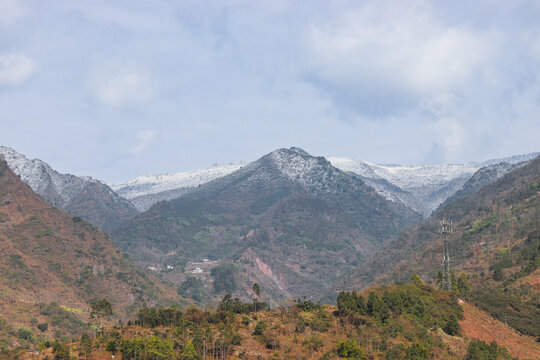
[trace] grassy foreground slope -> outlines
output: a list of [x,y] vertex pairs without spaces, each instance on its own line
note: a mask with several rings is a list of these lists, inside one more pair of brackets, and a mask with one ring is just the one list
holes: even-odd
[[[252,304],[245,304],[228,296],[224,297],[216,311],[191,308],[181,311],[175,308],[142,308],[136,318],[125,326],[112,328],[96,338],[90,345],[87,339],[69,344],[56,343],[41,352],[42,356],[57,356],[62,350],[81,357],[109,358],[113,355],[128,359],[354,359],[509,359],[513,356],[536,358],[538,347],[532,338],[524,337],[518,342],[506,342],[510,347],[503,347],[495,342],[482,342],[482,334],[476,335],[471,331],[470,318],[492,320],[487,314],[470,312],[471,306],[459,303],[454,292],[441,292],[423,284],[417,277],[411,283],[378,287],[359,293],[340,293],[337,306],[319,305],[307,300],[296,300],[275,310],[254,312]],[[496,335],[506,338],[511,332],[503,330]],[[489,332],[495,327],[482,328]]]

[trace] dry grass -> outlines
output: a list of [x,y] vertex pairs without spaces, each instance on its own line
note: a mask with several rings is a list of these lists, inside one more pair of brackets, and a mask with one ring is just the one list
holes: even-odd
[[464,336],[471,339],[478,339],[488,342],[495,341],[500,345],[504,345],[512,356],[522,359],[540,359],[540,343],[536,342],[534,338],[521,334],[512,328],[495,319],[488,314],[469,303],[464,303],[462,306],[464,311],[465,319],[459,322]]

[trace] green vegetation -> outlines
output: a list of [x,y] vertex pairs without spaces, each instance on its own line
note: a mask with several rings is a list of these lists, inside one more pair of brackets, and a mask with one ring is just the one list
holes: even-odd
[[367,359],[366,355],[365,355],[363,350],[352,340],[348,340],[346,341],[339,341],[338,346],[337,355],[341,358],[352,359],[356,360],[357,359],[361,360],[363,359]]
[[156,336],[152,336],[148,338],[142,338],[131,340],[123,340],[120,346],[120,351],[123,359],[143,359],[162,360],[175,359],[175,354],[171,340],[161,338]]
[[266,331],[267,326],[265,322],[263,321],[258,321],[254,329],[252,334],[256,336],[264,334],[263,333],[265,329]]
[[363,296],[355,293],[341,292],[338,297],[337,303],[339,315],[354,323],[361,323],[366,321],[366,317],[370,317],[382,325],[388,325],[395,324],[396,318],[405,317],[415,321],[419,329],[426,331],[434,327],[441,327],[447,334],[454,335],[459,332],[459,326],[458,319],[462,318],[462,311],[457,303],[457,299],[449,294],[434,291],[429,287],[412,284],[384,290],[381,297],[376,291],[370,291],[366,302]]
[[196,277],[192,276],[188,276],[178,287],[178,292],[181,296],[195,300],[196,302],[200,302],[203,300],[204,292],[204,284],[202,280]]
[[495,226],[497,219],[497,215],[496,213],[492,213],[481,220],[478,220],[474,221],[470,229],[463,232],[463,236],[468,239],[484,231],[492,228]]
[[113,315],[112,304],[106,299],[100,299],[100,300],[93,302],[91,306],[90,318],[94,323],[99,332],[102,328],[102,322],[109,319]]
[[479,340],[474,340],[470,342],[468,347],[467,360],[496,360],[511,359],[509,354],[505,347],[499,347],[497,343],[495,342],[488,344],[486,342]]
[[231,293],[237,290],[237,269],[234,264],[223,264],[215,267],[211,269],[211,275],[213,279],[213,288],[215,293],[222,293],[224,292]]

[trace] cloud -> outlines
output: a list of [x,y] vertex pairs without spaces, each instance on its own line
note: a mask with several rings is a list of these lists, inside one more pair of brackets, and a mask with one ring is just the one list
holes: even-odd
[[437,154],[438,159],[432,159],[430,160],[447,161],[461,157],[466,149],[467,148],[468,136],[466,128],[456,119],[452,118],[442,118],[435,122],[431,127],[432,133],[432,137],[435,141],[431,153],[431,157]]
[[37,66],[33,60],[24,54],[10,53],[6,54],[0,54],[0,86],[13,86],[22,84],[30,78],[37,70]]
[[367,3],[358,8],[339,13],[321,26],[312,26],[308,34],[308,48],[311,55],[311,75],[319,82],[327,86],[338,103],[342,97],[358,111],[373,115],[394,115],[419,102],[422,98],[439,94],[450,94],[473,78],[491,58],[499,41],[496,32],[475,30],[464,25],[447,26],[438,18],[431,5],[423,1],[390,2],[381,1]]
[[446,116],[453,109],[455,105],[458,100],[456,96],[452,94],[448,93],[441,93],[434,96],[428,96],[424,98],[420,101],[420,107],[428,112],[437,116]]
[[94,80],[94,89],[97,100],[103,104],[110,106],[126,106],[144,104],[152,99],[153,91],[150,79],[147,75],[141,72],[120,70],[118,73],[109,73],[99,76],[96,82]]
[[26,11],[20,0],[0,0],[0,26],[5,26],[10,25],[25,15]]
[[137,141],[136,145],[130,148],[129,151],[130,154],[135,155],[139,154],[151,145],[155,139],[157,132],[153,130],[142,130],[144,131],[139,131],[137,134]]

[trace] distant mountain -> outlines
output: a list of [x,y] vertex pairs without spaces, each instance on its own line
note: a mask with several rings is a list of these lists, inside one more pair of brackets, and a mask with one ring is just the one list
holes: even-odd
[[[402,203],[427,217],[449,198],[462,189],[466,182],[481,168],[493,166],[503,162],[513,165],[529,161],[539,154],[532,153],[499,159],[463,164],[439,165],[384,165],[345,158],[327,157],[333,166],[356,175],[363,181],[389,200]],[[158,201],[175,199],[189,192],[198,186],[231,173],[246,165],[245,163],[236,163],[223,166],[215,166],[205,169],[169,174],[143,176],[121,184],[109,184],[118,194],[129,200],[140,211],[145,211]],[[503,175],[504,170],[511,170],[503,167],[496,171],[499,177]]]
[[462,188],[448,198],[438,207],[437,211],[441,210],[448,205],[457,201],[467,196],[472,194],[483,187],[492,183],[506,174],[528,163],[527,162],[513,163],[503,162],[496,164],[488,165],[479,169],[473,175],[462,187]]
[[451,265],[457,277],[463,273],[471,284],[471,299],[494,316],[526,334],[540,336],[540,239],[540,156],[532,161],[509,172],[488,185],[481,186],[486,180],[497,178],[499,173],[513,168],[505,163],[480,169],[464,189],[468,190],[480,186],[476,192],[451,202],[422,223],[401,233],[395,241],[387,245],[376,255],[343,278],[333,289],[357,289],[375,284],[406,280],[414,271],[427,281],[434,283],[441,268],[442,256],[442,241],[440,233],[440,222],[443,218],[453,221],[453,233],[449,236]]
[[3,155],[9,167],[27,184],[39,195],[49,203],[70,213],[79,216],[106,231],[110,231],[122,222],[135,216],[138,212],[130,202],[115,193],[110,187],[99,181],[88,177],[79,177],[68,174],[60,174],[43,161],[38,159],[29,160],[23,155],[18,153],[11,148],[0,146],[0,155]]
[[48,337],[53,336],[55,330],[69,329],[74,332],[88,321],[89,303],[105,297],[112,303],[116,319],[125,319],[127,315],[145,303],[152,304],[177,303],[180,298],[175,291],[153,276],[147,275],[128,260],[114,247],[108,236],[94,226],[76,216],[70,215],[52,206],[39,197],[10,170],[5,161],[0,160],[0,322],[7,320],[13,326],[35,327],[37,322],[48,324]]
[[244,163],[238,163],[221,166],[216,165],[206,169],[169,174],[141,176],[125,183],[117,184],[110,184],[111,188],[123,197],[127,199],[140,211],[145,211],[152,205],[159,201],[166,200],[171,200],[180,196],[186,193],[200,185],[233,172],[245,165]]
[[[450,197],[460,190],[478,170],[484,167],[491,167],[501,163],[506,163],[510,165],[522,164],[535,158],[539,153],[531,153],[500,159],[489,160],[484,162],[473,162],[465,164],[435,165],[383,165],[345,158],[329,157],[329,161],[338,168],[355,174],[389,200],[398,201],[412,208],[427,217]],[[492,173],[499,177],[514,168],[513,166],[500,166]],[[487,184],[487,177],[483,183]]]
[[[173,264],[188,266],[190,261],[200,261],[204,258],[215,259],[221,264],[212,274],[214,290],[227,289],[247,298],[253,282],[259,282],[266,296],[274,300],[285,299],[294,296],[316,296],[340,276],[372,256],[382,245],[389,242],[406,226],[420,220],[421,216],[401,204],[388,201],[358,178],[333,167],[324,157],[314,157],[297,148],[277,150],[225,176],[202,185],[177,199],[159,203],[121,226],[113,234],[116,243],[140,263],[147,266]],[[187,278],[185,273],[171,272],[167,278],[179,282]],[[220,285],[228,277],[229,287]],[[227,263],[233,263],[233,268],[227,268]],[[235,276],[240,280],[233,286]],[[227,273],[221,276],[218,270]]]

